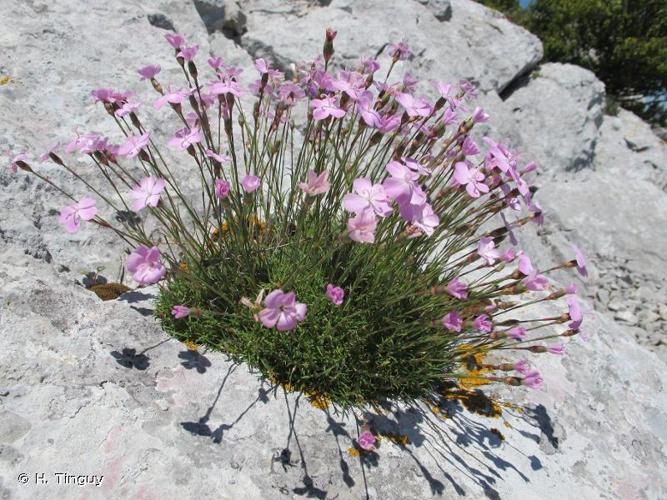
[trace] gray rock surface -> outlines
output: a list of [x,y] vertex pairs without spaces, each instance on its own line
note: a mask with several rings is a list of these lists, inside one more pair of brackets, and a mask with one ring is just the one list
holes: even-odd
[[[303,397],[273,389],[243,366],[233,368],[220,353],[193,353],[161,332],[150,315],[150,289],[103,303],[81,285],[83,273],[97,269],[111,280],[118,279],[122,246],[107,234],[86,226],[75,235],[66,235],[55,220],[62,201],[53,190],[27,177],[0,169],[0,333],[4,341],[0,356],[0,498],[276,498],[289,497],[364,498],[426,498],[440,494],[446,498],[664,498],[667,494],[665,368],[663,342],[667,313],[665,295],[665,146],[642,121],[622,110],[617,117],[602,116],[603,87],[589,72],[572,66],[545,65],[521,88],[519,79],[541,59],[541,46],[535,38],[492,11],[466,0],[451,0],[451,18],[435,13],[449,1],[368,2],[255,0],[239,3],[248,31],[237,46],[213,25],[207,27],[192,0],[90,1],[83,10],[76,0],[0,2],[0,73],[14,80],[0,89],[0,149],[41,151],[56,139],[70,138],[73,128],[112,133],[103,111],[90,103],[90,89],[110,85],[147,95],[145,82],[139,82],[134,70],[149,62],[163,65],[162,81],[178,80],[162,36],[171,25],[201,47],[202,58],[210,51],[250,69],[251,55],[268,55],[285,65],[320,51],[324,27],[337,27],[336,56],[346,64],[377,51],[386,43],[406,38],[417,55],[397,71],[409,69],[421,78],[470,79],[482,86],[481,103],[494,115],[493,131],[542,167],[538,197],[548,215],[545,228],[525,239],[532,256],[547,263],[570,257],[569,242],[577,241],[591,258],[586,341],[576,340],[565,357],[545,356],[539,360],[546,378],[544,390],[500,395],[529,406],[527,413],[507,412],[509,426],[453,407],[449,419],[440,419],[425,410],[369,416],[377,426],[410,438],[405,448],[383,440],[377,454],[362,462],[346,452],[357,433],[355,420],[317,410]],[[101,487],[57,484],[56,473],[103,475]],[[160,113],[147,111],[157,134],[171,134],[174,126]],[[61,170],[47,163],[40,168],[52,178],[66,179]],[[34,473],[44,473],[49,483],[35,484]],[[29,484],[18,483],[19,473],[29,474]],[[501,442],[491,429],[499,429],[507,440]]]

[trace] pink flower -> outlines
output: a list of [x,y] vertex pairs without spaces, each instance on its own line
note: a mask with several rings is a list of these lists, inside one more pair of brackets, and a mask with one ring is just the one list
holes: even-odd
[[263,325],[268,328],[276,327],[278,331],[286,331],[294,329],[297,325],[297,322],[305,319],[307,308],[306,304],[296,302],[296,297],[294,292],[284,293],[281,289],[276,289],[267,296],[264,301],[265,307],[259,314],[259,319]]
[[233,95],[237,97],[242,97],[243,93],[239,84],[234,80],[230,78],[226,78],[222,80],[215,82],[210,85],[209,90],[211,94],[218,95],[225,95],[229,94]]
[[318,175],[315,171],[311,170],[307,174],[307,182],[299,184],[299,187],[309,196],[315,196],[326,193],[329,189],[330,185],[327,179],[328,172],[325,170]]
[[576,266],[577,270],[582,277],[587,277],[588,273],[586,267],[586,262],[583,254],[580,249],[576,245],[572,245],[575,254],[575,258]]
[[396,96],[396,100],[405,110],[409,117],[413,117],[420,116],[424,117],[428,116],[432,113],[433,109],[430,103],[425,98],[418,98],[406,93],[401,93]]
[[450,331],[455,332],[459,332],[462,330],[463,322],[462,318],[456,311],[452,311],[446,315],[442,319],[442,323],[445,328]]
[[198,51],[199,47],[198,45],[194,45],[190,47],[185,47],[181,46],[180,50],[177,55],[177,57],[181,57],[186,61],[192,61],[196,55]]
[[576,294],[577,290],[577,287],[575,283],[568,285],[565,289],[565,293],[569,295],[573,295]]
[[564,355],[565,353],[565,346],[561,344],[559,345],[553,345],[548,347],[547,350],[549,353],[559,355]]
[[480,107],[476,107],[472,115],[473,122],[478,123],[483,123],[489,120],[489,115]]
[[452,86],[451,84],[447,84],[441,81],[433,80],[432,79],[431,84],[441,97],[448,100],[451,90]]
[[533,266],[529,257],[525,254],[522,251],[519,256],[518,263],[518,269],[523,275],[528,276],[536,272]]
[[118,117],[122,117],[127,115],[131,113],[134,113],[143,105],[139,102],[133,102],[127,101],[129,102],[124,103],[120,108],[116,110],[114,114]]
[[194,144],[202,142],[203,136],[201,129],[197,127],[195,128],[184,128],[176,132],[175,136],[167,142],[171,148],[179,150],[186,150]]
[[299,100],[305,97],[305,93],[299,86],[292,83],[286,83],[281,85],[278,92],[280,101],[285,103],[291,106],[295,105]]
[[514,364],[514,370],[518,371],[519,373],[526,374],[530,371],[530,366],[527,360],[523,359],[518,361]]
[[224,180],[220,179],[215,179],[215,195],[219,198],[223,198],[227,197],[229,193],[231,188],[230,183]]
[[136,212],[148,206],[152,207],[156,207],[159,203],[162,191],[165,189],[166,183],[165,179],[150,176],[142,179],[139,184],[132,189],[131,195],[134,199],[132,206],[132,209]]
[[190,310],[187,306],[183,305],[174,305],[171,310],[171,314],[173,315],[175,319],[180,319],[186,317],[190,314]]
[[522,282],[528,290],[535,291],[543,291],[547,289],[549,284],[548,279],[543,275],[534,272],[522,280]]
[[454,180],[457,184],[466,186],[466,190],[471,197],[475,198],[479,198],[482,193],[486,193],[489,191],[489,187],[485,184],[483,182],[485,178],[484,174],[480,172],[478,168],[470,167],[467,162],[457,162],[455,166]]
[[261,181],[259,177],[252,175],[245,175],[242,179],[241,183],[243,188],[246,193],[251,193],[255,191],[260,187]]
[[223,67],[223,59],[220,57],[214,56],[209,58],[207,62],[208,62],[209,66],[215,71],[217,71],[222,65]]
[[439,217],[434,211],[432,207],[429,203],[415,204],[409,203],[411,204],[402,204],[400,207],[400,213],[403,219],[410,223],[415,227],[428,236],[431,236],[434,232],[440,221]]
[[400,205],[407,203],[418,205],[422,204],[426,202],[426,196],[416,183],[419,175],[402,163],[395,161],[391,161],[387,164],[386,169],[391,176],[384,180],[382,185],[386,194],[390,199],[394,200]]
[[578,330],[583,322],[583,314],[578,302],[574,296],[571,295],[566,298],[566,302],[568,306],[568,314],[571,320],[568,326],[573,330]]
[[150,249],[144,245],[140,245],[128,256],[127,267],[128,271],[132,273],[133,279],[141,285],[150,285],[156,283],[164,277],[166,273],[166,269],[160,260],[160,250],[155,246]]
[[449,282],[446,288],[449,294],[456,298],[461,299],[466,299],[468,296],[467,288],[467,284],[457,278],[455,278]]
[[313,109],[313,118],[317,121],[325,119],[331,116],[335,118],[342,118],[346,113],[346,111],[338,106],[335,97],[329,96],[325,96],[321,99],[313,99],[310,105]]
[[480,257],[486,261],[487,265],[493,265],[500,257],[500,252],[495,248],[495,244],[493,238],[489,237],[482,237],[479,242],[477,251]]
[[527,333],[525,328],[524,327],[516,326],[518,327],[514,327],[507,331],[507,336],[515,340],[520,341],[524,339]]
[[372,449],[376,441],[375,437],[372,433],[368,431],[364,431],[358,438],[357,440],[359,447],[367,451]]
[[543,382],[540,372],[536,370],[532,370],[524,374],[524,377],[522,381],[523,385],[524,385],[532,389],[536,389],[540,387]]
[[367,208],[348,220],[347,225],[349,236],[352,240],[362,243],[373,243],[375,238],[375,231],[377,227],[377,219],[373,210],[368,209]]
[[328,284],[326,288],[326,294],[328,298],[330,298],[333,303],[338,306],[342,304],[344,299],[345,292],[341,287],[335,286],[332,284]]
[[205,152],[206,156],[212,158],[222,164],[226,164],[229,160],[229,156],[222,154],[218,154],[214,152],[214,151],[210,149],[206,149]]
[[97,212],[94,199],[89,197],[83,197],[81,200],[74,204],[63,208],[60,213],[59,219],[59,223],[65,226],[66,232],[73,233],[77,232],[80,226],[80,221],[83,220],[87,221],[93,219]]
[[270,66],[266,61],[266,60],[262,58],[259,58],[255,60],[255,67],[260,74],[266,74],[269,72]]
[[394,130],[400,126],[401,121],[401,117],[399,113],[394,113],[396,114],[380,116],[380,120],[378,126],[376,127],[381,133],[385,134]]
[[174,90],[168,89],[166,93],[157,99],[154,103],[155,109],[159,109],[168,104],[180,104],[191,94],[191,90]]
[[412,54],[412,53],[406,42],[400,42],[396,44],[391,44],[389,47],[389,56],[397,60],[405,60],[409,58]]
[[158,65],[148,65],[138,70],[138,72],[141,76],[141,80],[148,80],[152,79],[161,71],[161,67]]
[[10,167],[9,167],[12,172],[12,173],[16,173],[17,171],[18,166],[20,162],[25,162],[26,158],[27,160],[27,155],[24,153],[20,153],[10,158],[10,163]]
[[490,333],[493,329],[493,324],[489,318],[485,313],[475,318],[473,322],[473,327],[477,330],[484,333]]
[[508,248],[501,254],[500,259],[504,262],[508,263],[513,261],[514,260],[516,256],[515,252],[513,248]]
[[169,33],[165,35],[166,39],[171,46],[176,49],[180,49],[183,44],[185,43],[185,39],[182,35],[178,34],[173,34]]
[[467,136],[461,145],[461,150],[465,156],[472,156],[477,155],[480,151],[479,147],[474,140],[469,136]]
[[392,209],[388,202],[386,193],[382,185],[379,184],[373,185],[369,179],[361,177],[354,180],[353,185],[353,193],[346,194],[343,199],[343,206],[347,211],[358,214],[365,210],[370,208],[377,215],[381,217],[385,217],[391,213]]
[[126,141],[118,147],[116,154],[119,156],[125,156],[128,158],[132,158],[136,157],[140,153],[142,149],[146,147],[149,142],[149,131],[139,136],[131,136],[127,137]]

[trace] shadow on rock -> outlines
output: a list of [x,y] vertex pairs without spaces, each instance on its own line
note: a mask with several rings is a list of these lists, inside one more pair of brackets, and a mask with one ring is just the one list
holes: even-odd
[[211,362],[208,358],[196,351],[187,350],[179,352],[178,357],[182,360],[181,365],[185,368],[189,370],[193,369],[202,374],[206,372],[208,368],[212,366]]

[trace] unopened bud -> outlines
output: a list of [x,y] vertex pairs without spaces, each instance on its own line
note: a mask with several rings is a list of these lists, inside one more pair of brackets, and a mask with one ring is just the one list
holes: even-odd
[[188,70],[191,76],[195,79],[197,78],[198,74],[198,72],[195,63],[192,61],[188,61]]

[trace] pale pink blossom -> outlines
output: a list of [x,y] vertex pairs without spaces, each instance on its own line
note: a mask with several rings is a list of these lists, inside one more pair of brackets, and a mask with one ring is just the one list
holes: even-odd
[[315,196],[326,193],[330,187],[327,177],[329,173],[325,170],[318,174],[315,171],[311,170],[307,174],[307,182],[299,184],[300,189],[308,196]]
[[514,366],[514,370],[518,371],[520,373],[524,374],[524,375],[528,373],[531,369],[530,365],[527,360],[523,359],[516,362],[515,362]]
[[164,179],[150,176],[142,179],[138,185],[133,188],[131,195],[134,199],[132,206],[132,209],[136,212],[148,206],[151,207],[156,207],[160,201],[161,195],[166,186],[166,182]]
[[482,237],[479,242],[477,250],[478,255],[485,261],[487,265],[492,266],[500,257],[500,252],[495,248],[495,244],[493,238],[489,237]]
[[484,174],[477,168],[471,166],[466,162],[457,162],[455,166],[454,181],[459,185],[465,186],[469,195],[474,198],[479,198],[482,193],[486,193],[489,191],[489,187],[483,182],[485,178]]
[[237,97],[243,97],[243,92],[240,86],[236,81],[231,78],[224,78],[211,84],[210,85],[209,90],[211,94],[216,95],[225,95],[229,94],[233,95]]
[[165,94],[159,97],[154,103],[155,109],[159,109],[168,104],[181,104],[191,93],[191,91],[183,89],[181,90],[174,90],[168,89]]
[[396,161],[392,161],[387,164],[386,169],[391,176],[384,180],[383,184],[384,190],[388,197],[400,204],[409,203],[420,205],[426,201],[426,197],[422,190],[417,186],[416,182],[419,176],[405,165]]
[[585,258],[581,251],[576,245],[572,245],[575,255],[575,261],[577,270],[582,277],[587,277],[588,275]]
[[123,104],[120,108],[116,110],[114,114],[119,118],[127,115],[131,113],[135,113],[140,108],[142,104],[136,101],[128,101]]
[[472,118],[473,122],[478,123],[483,123],[489,120],[489,116],[484,110],[484,109],[478,106],[479,107],[476,107],[472,114]]
[[535,291],[543,291],[547,289],[549,285],[548,279],[543,275],[533,272],[528,276],[523,279],[522,282],[528,290]]
[[527,332],[525,328],[520,326],[517,326],[512,328],[507,331],[507,335],[508,337],[513,339],[519,341],[523,340],[525,337]]
[[187,47],[181,46],[181,47],[177,55],[177,57],[183,58],[186,61],[193,61],[199,49],[199,45],[192,45],[194,46]]
[[329,299],[333,302],[333,304],[338,306],[343,303],[345,293],[343,289],[330,283],[326,288],[326,294]]
[[357,440],[359,447],[367,451],[372,449],[376,441],[375,437],[372,433],[368,431],[363,431]]
[[119,156],[125,156],[128,158],[134,158],[148,145],[150,136],[149,131],[139,136],[131,136],[127,137],[126,141],[118,147],[116,154]]
[[417,98],[410,94],[406,93],[401,93],[396,96],[396,100],[404,109],[410,118],[418,116],[425,117],[429,116],[433,110],[432,106],[425,98]]
[[229,156],[222,154],[215,153],[214,151],[210,149],[206,149],[205,152],[206,156],[211,158],[222,164],[226,164],[229,160]]
[[216,197],[221,198],[226,198],[231,190],[230,182],[220,179],[215,179],[215,193]]
[[402,41],[398,43],[389,45],[389,56],[397,60],[405,60],[409,58],[412,54],[412,53],[407,43]]
[[246,175],[241,179],[241,184],[243,188],[246,193],[251,193],[257,190],[260,186],[261,182],[260,178],[254,175]]
[[371,181],[367,178],[360,177],[354,180],[353,185],[353,193],[346,194],[343,199],[343,206],[347,211],[358,214],[365,210],[370,208],[377,215],[381,217],[386,217],[393,211],[388,202],[387,196],[382,185],[378,184],[373,185]]
[[67,232],[74,233],[78,231],[81,220],[88,221],[94,218],[97,213],[96,203],[94,199],[86,196],[84,197],[76,203],[65,207],[61,210],[58,222],[64,226]]
[[571,321],[568,326],[573,330],[578,330],[583,322],[583,313],[575,296],[570,295],[566,298],[566,302],[568,306],[568,314]]
[[529,257],[524,253],[520,252],[518,260],[518,269],[523,275],[528,276],[536,272],[533,266]]
[[532,370],[524,374],[524,377],[522,381],[523,385],[524,385],[532,389],[536,389],[540,387],[543,382],[540,372],[536,370]]
[[307,308],[306,304],[296,302],[296,296],[294,292],[285,293],[278,288],[267,295],[264,301],[265,308],[259,313],[258,317],[263,326],[267,328],[275,328],[279,331],[287,331],[292,330],[296,327],[298,322],[304,320],[307,312]]
[[176,132],[175,136],[168,141],[168,145],[173,149],[180,150],[186,150],[195,144],[202,142],[203,138],[202,129],[198,128],[183,128]]
[[490,333],[493,329],[493,324],[487,314],[483,314],[476,317],[473,322],[473,327],[477,330],[484,333]]
[[149,248],[144,245],[140,245],[128,256],[127,267],[128,271],[132,273],[133,279],[141,285],[150,285],[156,283],[164,277],[166,273],[166,269],[160,260],[160,250],[156,247]]
[[140,68],[138,71],[141,77],[141,80],[148,80],[153,79],[156,75],[160,73],[161,69],[160,65],[147,65],[147,66]]
[[427,202],[420,204],[405,203],[400,206],[400,213],[402,218],[428,236],[431,236],[434,232],[440,221],[439,217],[434,211],[431,205]]
[[565,353],[565,346],[561,344],[556,344],[558,345],[554,345],[548,346],[547,351],[548,352],[552,354],[559,355],[564,355]]
[[345,110],[339,107],[335,97],[331,96],[324,96],[320,99],[313,99],[310,104],[313,109],[313,116],[314,120],[319,121],[328,118],[328,117],[341,118],[346,114]]
[[177,34],[178,33],[174,34],[169,33],[165,35],[166,39],[171,46],[176,49],[180,49],[183,44],[185,43],[185,39],[183,35]]
[[13,156],[10,155],[10,163],[9,167],[12,173],[16,173],[18,168],[18,165],[25,162],[28,156],[24,153],[20,153]]
[[349,219],[347,223],[347,227],[349,236],[352,240],[362,243],[373,243],[375,239],[375,231],[378,223],[377,218],[373,210],[369,209],[366,209]]

